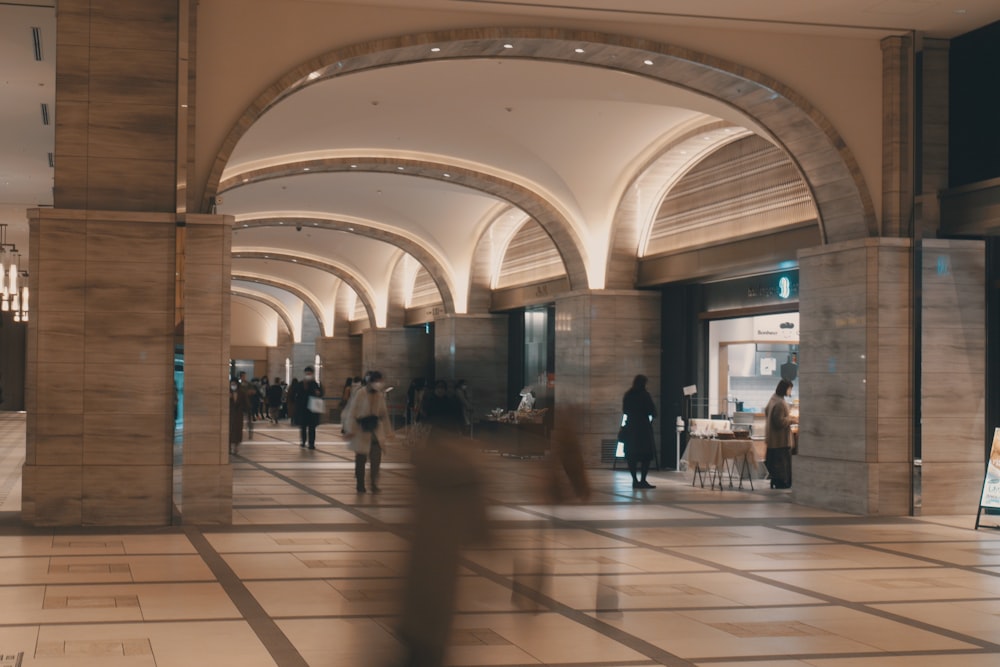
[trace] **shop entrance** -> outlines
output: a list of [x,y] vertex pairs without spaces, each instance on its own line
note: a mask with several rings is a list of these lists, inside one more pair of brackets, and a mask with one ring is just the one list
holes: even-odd
[[799,312],[775,314],[710,321],[709,326],[709,387],[703,408],[704,416],[728,419],[752,423],[752,418],[745,418],[741,415],[762,413],[779,380],[783,378],[795,383],[790,399],[796,405],[798,400]]

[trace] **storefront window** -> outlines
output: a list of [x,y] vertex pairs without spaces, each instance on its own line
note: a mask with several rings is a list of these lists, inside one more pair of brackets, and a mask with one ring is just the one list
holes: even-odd
[[540,399],[544,404],[550,401],[554,383],[554,319],[552,309],[548,307],[528,308],[524,314],[524,384],[535,393],[536,402]]
[[709,386],[707,412],[711,415],[723,415],[731,417],[738,412],[762,412],[781,378],[793,381],[793,390],[789,399],[794,403],[798,398],[799,313],[782,314],[729,319],[710,322],[709,332]]

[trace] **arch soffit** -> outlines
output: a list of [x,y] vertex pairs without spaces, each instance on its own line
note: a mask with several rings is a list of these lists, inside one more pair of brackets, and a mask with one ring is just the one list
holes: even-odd
[[249,289],[244,289],[237,287],[231,287],[231,295],[244,298],[258,302],[275,311],[279,318],[284,324],[296,343],[300,342],[300,332],[296,332],[291,315],[280,301],[269,296]]
[[696,166],[708,155],[728,144],[750,135],[753,131],[722,121],[715,120],[691,128],[675,137],[661,151],[639,170],[624,191],[615,212],[608,249],[608,289],[630,289],[634,287],[635,273],[640,254],[649,234],[656,214],[663,199],[684,175]]
[[502,177],[455,164],[408,158],[357,157],[353,158],[329,158],[291,162],[247,171],[218,182],[217,194],[257,182],[300,175],[306,169],[312,174],[320,173],[359,172],[400,174],[401,167],[407,176],[426,178],[472,189],[512,204],[537,221],[553,240],[563,260],[572,287],[583,289],[589,285],[586,260],[582,250],[584,244],[566,215],[547,197],[524,185]]
[[453,315],[456,311],[454,279],[442,260],[420,241],[398,233],[357,220],[344,220],[321,217],[297,215],[293,216],[258,218],[237,218],[237,225],[247,229],[267,227],[286,226],[299,224],[313,228],[334,231],[344,231],[391,244],[413,257],[426,269],[437,286],[447,313]]
[[[202,208],[207,211],[219,190],[221,174],[240,138],[268,108],[318,80],[378,67],[453,58],[520,58],[549,60],[614,69],[656,79],[719,99],[753,119],[787,152],[811,190],[819,214],[821,233],[826,242],[831,242],[879,235],[872,199],[853,154],[825,116],[793,89],[766,75],[736,63],[688,49],[654,41],[606,33],[546,28],[473,28],[422,33],[370,41],[338,48],[293,68],[267,89],[246,109],[225,138],[208,178]],[[565,46],[593,45],[580,55]],[[572,277],[583,267],[568,266]],[[513,40],[519,40],[514,49],[504,47]],[[643,62],[653,56],[651,67]],[[441,50],[431,53],[430,45]],[[555,239],[559,248],[564,239]]]
[[496,210],[489,223],[477,240],[471,260],[470,275],[470,313],[488,312],[492,286],[502,266],[503,256],[512,237],[531,217],[511,206],[505,206]]
[[[272,287],[288,292],[304,303],[308,309],[312,311],[313,316],[319,324],[321,334],[325,337],[329,335],[326,320],[323,316],[323,306],[316,297],[293,283],[272,277],[246,271],[233,271],[231,276],[233,280]],[[291,330],[297,344],[302,341],[302,326]]]
[[[352,288],[362,301],[369,319],[369,325],[373,327],[376,321],[373,295],[371,289],[348,270],[337,265],[312,258],[272,251],[244,250],[233,250],[231,259],[262,259],[292,263],[316,269],[335,275]],[[233,270],[232,277],[249,275],[262,279],[253,281],[285,289],[301,299],[313,312],[323,331],[323,336],[328,336],[322,306],[317,299],[292,283],[278,280],[257,274],[243,273]],[[270,279],[274,282],[263,282]],[[246,280],[241,277],[237,279]]]

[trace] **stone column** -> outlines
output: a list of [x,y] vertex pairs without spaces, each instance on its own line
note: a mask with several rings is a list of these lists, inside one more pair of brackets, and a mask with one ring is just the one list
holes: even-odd
[[356,336],[331,337],[317,338],[315,343],[317,352],[323,361],[324,373],[324,385],[328,396],[332,396],[331,391],[338,392],[343,388],[344,381],[347,376],[359,376],[363,374],[362,363],[362,337]]
[[921,78],[922,82],[921,172],[918,176],[921,187],[917,199],[917,215],[920,238],[934,238],[940,226],[940,192],[948,188],[949,78],[949,40],[924,37],[923,41]]
[[491,408],[507,406],[508,316],[484,314],[480,315],[447,315],[435,319],[434,350],[435,378],[453,381],[465,379],[468,385],[470,397],[479,417],[486,414]]
[[801,417],[799,455],[793,459],[793,499],[798,503],[864,515],[907,515],[911,506],[912,379],[911,250],[907,239],[864,239],[799,251],[801,329],[799,377]]
[[914,126],[913,115],[914,94],[913,85],[913,39],[908,36],[893,36],[882,39],[883,67],[883,202],[882,221],[883,237],[910,237],[913,209],[913,130]]
[[232,519],[232,475],[228,452],[228,400],[230,329],[231,216],[189,215],[183,231],[184,377],[185,382],[183,439],[180,461],[175,461],[175,485],[175,502],[181,522],[199,524],[230,524]]
[[[230,221],[220,216],[188,214],[185,174],[191,143],[189,111],[193,111],[194,25],[191,0],[146,0],[138,4],[111,0],[60,0],[57,13],[54,208],[30,212],[32,309],[26,377],[28,419],[22,519],[33,525],[166,525],[174,519],[174,506],[185,522],[226,523],[231,522],[231,480],[228,467],[225,383],[228,346]],[[185,430],[182,445],[174,452],[174,342],[184,344],[186,361]]]
[[[556,429],[571,423],[582,437],[585,463],[593,467],[600,466],[600,440],[616,438],[620,422],[622,396],[629,388],[635,375],[644,373],[649,379],[648,388],[656,404],[660,406],[660,296],[659,292],[610,291],[576,292],[556,298],[555,423]],[[672,426],[661,430],[662,418],[653,422],[659,452],[661,431],[673,436]]]
[[949,240],[924,240],[923,245],[922,280],[921,369],[921,447],[922,453],[921,496],[923,514],[970,514],[978,507],[984,471],[986,379],[985,245],[983,241]]
[[169,525],[172,493],[175,224],[173,215],[38,209],[30,211],[32,314],[29,322],[27,372],[27,446],[23,477],[22,520],[29,525]]
[[401,424],[405,414],[406,391],[412,379],[418,377],[432,378],[434,367],[434,351],[432,338],[421,328],[373,328],[362,333],[362,369],[365,373],[370,370],[380,370],[383,374],[386,385],[395,387],[388,400],[391,415],[397,420],[397,425]]

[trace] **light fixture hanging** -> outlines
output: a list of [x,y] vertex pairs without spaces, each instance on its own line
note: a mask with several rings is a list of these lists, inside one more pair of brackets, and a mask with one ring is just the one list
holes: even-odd
[[29,272],[20,270],[20,255],[15,244],[7,242],[6,236],[7,224],[0,223],[0,312],[14,312],[14,322],[28,322],[28,288],[26,281],[19,284],[19,278],[27,278]]

